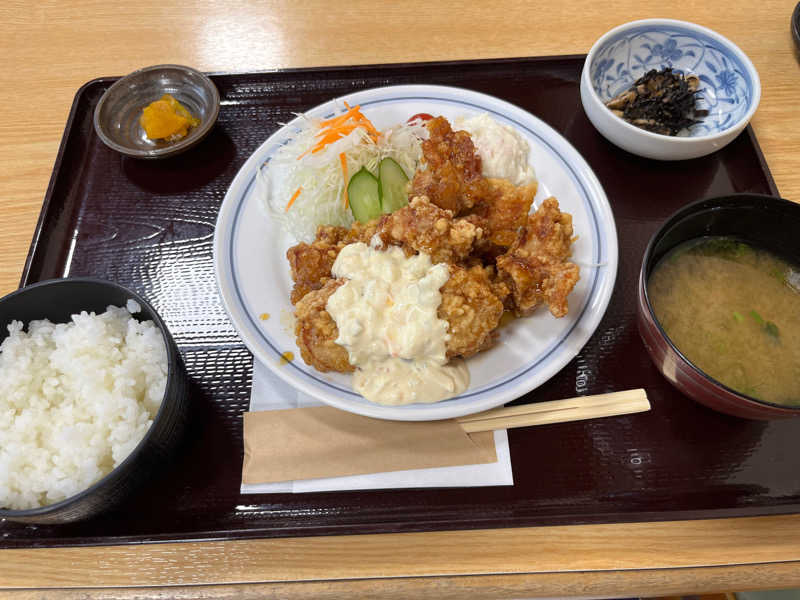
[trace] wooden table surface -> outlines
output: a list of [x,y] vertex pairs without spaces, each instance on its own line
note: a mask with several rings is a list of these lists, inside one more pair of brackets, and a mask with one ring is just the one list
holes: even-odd
[[[586,53],[599,35],[621,22],[648,17],[673,17],[705,25],[735,41],[752,59],[762,78],[763,98],[752,124],[782,196],[800,202],[799,71],[789,27],[794,0],[751,0],[736,3],[714,0],[668,3],[639,0],[548,2],[364,2],[193,0],[177,3],[142,0],[135,2],[52,0],[33,1],[5,0],[0,5],[0,190],[0,295],[16,289],[74,94],[85,81],[101,76],[122,75],[145,65],[171,62],[191,65],[203,71],[245,71],[295,67]],[[0,594],[15,598],[41,598],[57,587],[67,597],[273,597],[504,598],[570,596],[629,597],[800,586],[800,515],[755,518],[406,534],[0,551]]]

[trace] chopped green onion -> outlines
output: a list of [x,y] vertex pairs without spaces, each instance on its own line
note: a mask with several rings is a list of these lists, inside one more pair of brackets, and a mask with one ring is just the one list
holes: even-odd
[[733,314],[734,319],[738,322],[740,323],[743,322],[744,318],[742,314],[736,311],[734,311]]
[[776,324],[770,321],[769,321],[763,326],[767,334],[775,338],[779,338],[779,332],[778,328]]
[[770,321],[765,321],[761,315],[757,312],[755,310],[751,310],[749,314],[755,321],[758,325],[762,327],[767,334],[777,339],[779,336],[779,330],[776,324]]

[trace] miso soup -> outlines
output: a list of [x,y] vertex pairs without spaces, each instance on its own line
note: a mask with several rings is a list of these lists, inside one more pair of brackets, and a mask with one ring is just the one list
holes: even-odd
[[699,369],[734,390],[767,402],[800,406],[800,269],[765,250],[725,237],[710,237],[691,241],[680,245],[664,257],[654,268],[648,282],[648,293],[656,318],[679,351]]

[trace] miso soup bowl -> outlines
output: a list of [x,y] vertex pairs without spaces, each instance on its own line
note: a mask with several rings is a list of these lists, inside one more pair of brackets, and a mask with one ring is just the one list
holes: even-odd
[[[602,35],[591,48],[586,58],[581,77],[580,88],[581,101],[587,116],[600,134],[617,146],[636,155],[659,160],[682,160],[704,156],[719,150],[736,138],[748,124],[759,104],[761,93],[759,76],[752,62],[736,44],[716,32],[697,24],[671,19],[644,19],[623,24]],[[635,81],[651,69],[660,70],[669,66],[676,72],[697,75],[700,80],[697,107],[710,111],[700,122],[677,136],[658,134],[634,126],[611,112],[604,104],[632,86]]]
[[685,395],[714,410],[744,418],[767,420],[800,416],[800,407],[790,407],[762,401],[731,389],[708,375],[691,362],[674,344],[662,328],[654,313],[648,293],[648,280],[655,266],[670,251],[681,243],[707,236],[730,236],[772,252],[800,265],[800,205],[777,197],[753,194],[737,194],[698,201],[684,207],[669,217],[651,239],[644,255],[638,284],[637,325],[644,344],[655,365],[669,382]]

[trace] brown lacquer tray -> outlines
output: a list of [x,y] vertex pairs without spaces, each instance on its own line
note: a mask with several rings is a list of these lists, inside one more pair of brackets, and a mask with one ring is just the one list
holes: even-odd
[[[743,420],[712,412],[674,391],[650,362],[635,327],[636,282],[644,247],[659,223],[680,206],[701,197],[736,192],[778,193],[750,128],[723,150],[706,158],[672,164],[640,159],[611,146],[590,124],[581,108],[578,89],[581,56],[446,63],[313,69],[213,76],[223,100],[218,123],[204,143],[179,157],[151,162],[126,158],[105,147],[93,132],[92,115],[98,99],[115,79],[100,79],[83,86],[76,96],[21,284],[67,275],[96,275],[130,286],[149,298],[168,324],[183,355],[193,385],[191,430],[179,455],[149,485],[114,512],[100,518],[65,526],[34,526],[0,522],[0,548],[434,530],[757,515],[800,512],[800,421],[760,422]],[[629,416],[513,430],[509,433],[515,485],[511,487],[401,490],[241,496],[242,416],[248,405],[252,360],[229,321],[217,292],[212,264],[212,242],[217,211],[234,174],[262,141],[296,113],[348,92],[378,86],[410,83],[443,84],[468,88],[498,96],[528,110],[562,133],[588,161],[607,191],[619,231],[620,267],[611,303],[597,331],[577,357],[547,383],[518,401],[531,402],[641,387],[645,387],[653,405],[651,412]]]

